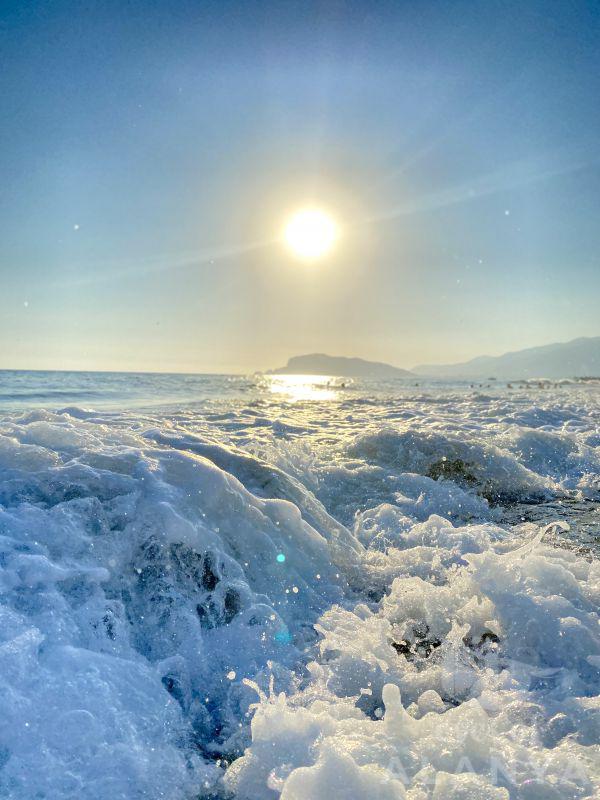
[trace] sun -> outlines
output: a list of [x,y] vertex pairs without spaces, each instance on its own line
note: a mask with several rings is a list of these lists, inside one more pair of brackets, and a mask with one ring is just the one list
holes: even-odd
[[316,208],[306,208],[298,211],[289,219],[285,226],[284,235],[285,242],[294,255],[301,259],[309,261],[316,260],[324,256],[331,250],[339,235],[338,227],[332,216],[323,210]]

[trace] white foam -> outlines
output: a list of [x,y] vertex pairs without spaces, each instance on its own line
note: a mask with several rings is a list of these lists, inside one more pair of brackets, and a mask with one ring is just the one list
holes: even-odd
[[422,800],[581,800],[599,793],[600,566],[587,555],[551,546],[557,535],[530,524],[508,530],[496,501],[597,498],[598,399],[574,388],[568,403],[526,395],[406,394],[385,400],[360,395],[357,388],[351,399],[317,404],[224,401],[175,413],[100,414],[72,407],[3,418],[0,424],[0,698],[0,794],[18,800],[34,797],[149,798],[216,797],[226,789],[247,800],[344,797]]

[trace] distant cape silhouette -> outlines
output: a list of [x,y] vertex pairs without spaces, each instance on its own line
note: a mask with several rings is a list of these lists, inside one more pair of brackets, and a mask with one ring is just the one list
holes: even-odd
[[414,374],[406,370],[384,363],[365,360],[360,358],[338,357],[318,353],[296,356],[289,359],[286,366],[270,371],[271,374],[293,374],[326,375],[349,377],[364,377],[383,378],[414,377]]
[[446,365],[421,365],[414,367],[413,371],[419,375],[443,378],[481,378],[494,377],[504,379],[548,378],[553,379],[596,376],[600,376],[600,337],[574,339],[567,342],[557,343],[506,353],[500,356],[481,356],[466,362]]

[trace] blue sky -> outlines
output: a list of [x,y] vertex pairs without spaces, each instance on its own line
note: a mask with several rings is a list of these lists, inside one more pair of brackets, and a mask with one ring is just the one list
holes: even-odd
[[[185,371],[250,371],[278,365],[294,354],[315,350],[389,361],[401,366],[455,360],[599,333],[600,267],[600,54],[600,7],[594,2],[226,2],[60,2],[2,3],[0,30],[2,121],[0,125],[0,367]],[[344,231],[332,256],[309,266],[297,262],[277,240],[287,215],[310,202],[331,209]]]

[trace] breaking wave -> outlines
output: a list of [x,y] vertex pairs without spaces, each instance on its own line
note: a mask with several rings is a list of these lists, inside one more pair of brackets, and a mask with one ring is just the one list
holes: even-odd
[[[502,508],[512,502],[542,502],[571,495],[590,502],[595,498],[599,450],[592,423],[578,422],[574,434],[562,418],[543,427],[505,422],[489,437],[479,403],[469,426],[415,418],[415,408],[366,407],[371,425],[349,418],[365,405],[345,400],[334,408],[300,406],[286,418],[279,405],[157,415],[103,413],[72,408],[4,417],[0,426],[0,698],[0,794],[12,798],[233,798],[256,800],[352,797],[358,800],[540,800],[593,798],[600,790],[600,617],[600,565],[590,552],[567,546],[559,526],[505,525]],[[510,411],[487,404],[487,417],[505,421]],[[293,428],[313,436],[308,447]]]

